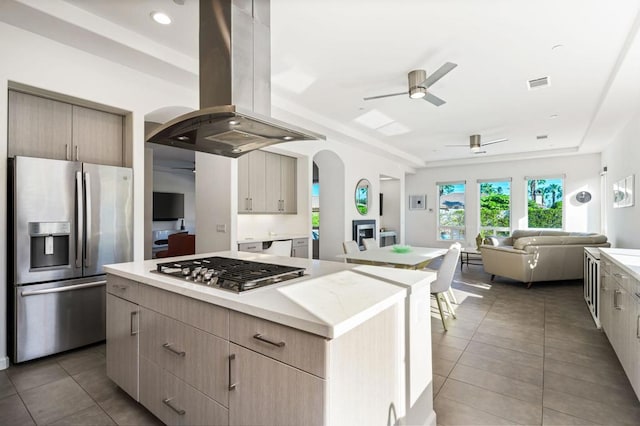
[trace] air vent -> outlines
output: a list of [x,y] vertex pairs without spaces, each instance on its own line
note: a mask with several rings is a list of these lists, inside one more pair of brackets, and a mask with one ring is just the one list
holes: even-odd
[[534,79],[530,80],[527,82],[529,90],[545,87],[549,86],[549,77],[541,77],[543,78]]
[[536,139],[539,140],[544,140],[548,139],[549,136],[547,135],[540,135],[536,136]]

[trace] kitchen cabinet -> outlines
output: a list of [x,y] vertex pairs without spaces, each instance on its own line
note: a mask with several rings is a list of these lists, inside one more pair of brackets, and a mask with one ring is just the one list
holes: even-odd
[[267,192],[266,197],[267,201],[266,210],[269,213],[278,213],[295,214],[297,211],[296,194],[296,158],[270,153],[266,153],[266,174]]
[[123,166],[124,143],[123,138],[124,125],[123,116],[11,90],[9,94],[8,123],[8,157],[24,156],[84,162],[117,166]]
[[[404,337],[404,302],[400,300],[340,335],[329,338],[212,303],[109,274],[108,290],[110,299],[107,321],[110,330],[121,330],[120,335],[139,331],[139,351],[127,350],[128,355],[136,354],[136,364],[128,358],[110,356],[123,344],[112,337],[107,340],[107,369],[109,377],[126,390],[123,376],[112,373],[122,364],[139,366],[139,402],[166,424],[273,425],[375,424],[387,421],[390,403],[396,407],[399,416],[405,416],[405,372],[402,367],[404,352],[394,345]],[[129,370],[128,377],[137,380],[138,370]],[[123,305],[122,309],[113,309],[113,300]],[[426,403],[430,403],[430,393],[424,393]],[[129,317],[132,311],[140,312]],[[134,300],[124,301],[125,296]]]
[[257,150],[240,157],[238,161],[238,213],[247,213],[293,214],[297,213],[296,183],[296,175],[297,159],[295,158]]
[[292,257],[305,258],[309,258],[308,238],[299,238],[293,239],[292,248]]
[[107,376],[134,399],[139,401],[139,359],[139,307],[134,301],[121,298],[136,299],[137,283],[122,279],[118,277],[109,276],[107,284],[107,318],[106,337],[107,341],[106,350]]
[[249,153],[238,158],[238,213],[258,213],[265,212],[266,206],[265,157],[265,152],[257,150]]
[[233,389],[230,393],[229,416],[229,424],[234,426],[251,425],[325,425],[323,401],[324,397],[325,381],[319,378],[275,360],[232,343],[231,348],[232,357],[231,364],[231,385]]
[[263,242],[259,241],[259,242],[246,243],[242,243],[238,244],[238,249],[239,251],[250,252],[262,252],[263,250]]
[[640,397],[640,281],[635,278],[620,264],[606,255],[601,255],[601,298],[600,303],[601,325],[614,350],[638,397]]

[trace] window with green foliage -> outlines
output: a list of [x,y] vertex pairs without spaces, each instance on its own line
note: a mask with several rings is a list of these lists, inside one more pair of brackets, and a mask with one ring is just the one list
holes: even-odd
[[465,224],[465,183],[449,183],[445,184],[437,184],[438,194],[439,194],[438,203],[439,207],[438,220],[438,227],[437,231],[439,240],[464,240],[466,231]]
[[486,236],[509,236],[511,232],[511,226],[510,222],[511,182],[507,180],[502,181],[489,181],[479,183],[480,203],[480,231]]
[[550,178],[548,179],[531,179],[527,180],[528,208],[527,207],[528,219],[528,228],[538,228],[563,229],[563,178]]

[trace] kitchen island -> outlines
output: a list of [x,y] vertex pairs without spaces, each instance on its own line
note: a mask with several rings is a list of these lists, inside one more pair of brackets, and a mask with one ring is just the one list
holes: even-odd
[[161,260],[169,262],[216,256],[304,268],[304,276],[238,294],[155,272],[158,259],[107,266],[107,375],[122,388],[167,424],[435,424],[432,400],[429,285],[436,277],[432,272],[413,271],[230,251]]

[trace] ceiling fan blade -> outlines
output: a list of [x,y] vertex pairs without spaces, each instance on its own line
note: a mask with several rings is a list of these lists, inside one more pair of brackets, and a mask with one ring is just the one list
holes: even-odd
[[478,152],[473,152],[474,155],[482,154],[486,154],[488,152],[486,151],[476,151]]
[[421,86],[428,88],[456,67],[458,65],[454,63],[447,62],[434,72],[427,77],[424,82]]
[[498,139],[486,142],[481,143],[481,146],[491,145],[492,144],[504,142],[508,141],[508,139],[506,138],[501,138],[503,139]]
[[408,92],[399,92],[401,93],[396,93],[381,95],[369,97],[362,98],[366,101],[383,98],[397,96],[403,95],[407,95],[410,93]]
[[438,97],[428,92],[427,92],[423,99],[428,102],[436,106],[440,106],[446,103],[447,102]]

